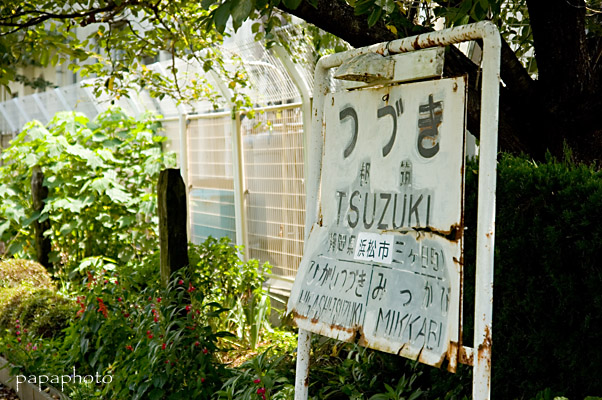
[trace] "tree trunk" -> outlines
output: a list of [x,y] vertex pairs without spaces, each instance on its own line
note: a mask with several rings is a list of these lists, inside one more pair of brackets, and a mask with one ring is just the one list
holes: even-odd
[[601,77],[591,50],[587,40],[585,17],[586,8],[584,0],[557,0],[546,2],[535,0],[527,1],[536,52],[535,56],[539,71],[536,102],[532,108],[535,112],[536,121],[534,134],[540,140],[546,143],[552,154],[562,156],[566,144],[577,160],[588,161],[600,160],[602,147],[602,125],[598,116],[602,102],[598,93],[601,87]]
[[[44,236],[44,232],[50,229],[50,221],[46,218],[42,223],[38,219],[33,222],[35,241],[35,245],[37,261],[49,271],[53,271],[53,265],[49,260],[49,256],[51,249],[51,242],[49,236]],[[43,185],[44,178],[44,174],[39,166],[35,166],[32,171],[31,189],[33,208],[33,212],[41,212],[45,205],[45,200],[48,195],[48,188]]]
[[160,172],[157,189],[160,239],[160,271],[162,284],[166,286],[172,273],[181,268],[189,264],[188,253],[187,226],[187,213],[186,190],[185,185],[180,174],[179,169],[168,169]]

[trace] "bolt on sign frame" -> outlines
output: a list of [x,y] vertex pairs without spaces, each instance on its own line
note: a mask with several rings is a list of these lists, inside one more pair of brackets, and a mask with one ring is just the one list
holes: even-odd
[[[312,125],[307,152],[309,156],[308,171],[306,181],[306,233],[305,246],[306,252],[310,246],[322,246],[322,250],[328,248],[328,233],[310,235],[312,229],[319,232],[321,225],[324,208],[321,197],[323,185],[323,169],[333,171],[328,165],[323,165],[325,153],[325,134],[327,130],[325,116],[326,99],[334,103],[336,97],[330,96],[329,79],[329,69],[340,66],[350,59],[366,54],[374,53],[382,55],[413,52],[422,49],[445,46],[471,40],[482,39],[483,45],[480,139],[477,228],[474,333],[474,348],[463,347],[457,331],[461,329],[461,319],[447,331],[446,340],[449,340],[449,346],[444,354],[449,360],[453,368],[458,361],[473,366],[473,399],[490,399],[491,353],[494,247],[495,215],[496,161],[497,147],[501,41],[499,33],[495,25],[489,22],[477,23],[397,40],[332,55],[320,59],[315,70],[314,100],[312,114]],[[300,323],[297,366],[296,373],[295,400],[306,400],[308,395],[309,375],[310,331],[303,329],[308,323]],[[416,358],[431,365],[439,365],[441,360],[434,359],[438,354],[422,354],[424,349],[405,349],[402,345],[399,354]],[[365,239],[367,243],[372,239],[381,240],[381,246],[385,240],[395,240],[398,236],[388,235],[385,230],[382,235],[366,232],[357,234],[356,240]],[[430,326],[422,334],[425,347],[429,350],[427,342],[431,339],[441,338],[442,327]],[[391,105],[378,112],[378,119],[389,114],[397,121],[392,113],[400,115],[403,108],[402,104],[397,105],[392,98]],[[340,216],[341,204],[345,201],[349,202],[348,206],[355,211],[358,207],[351,201],[352,193],[335,192],[338,197],[338,217]],[[339,121],[352,120],[357,126],[357,115],[345,108],[338,115]],[[415,228],[406,230],[405,236],[414,246],[420,239],[420,233]],[[460,316],[460,301],[450,301],[450,314]],[[299,290],[294,288],[289,303],[289,310],[299,306],[294,299],[295,292],[299,297]],[[389,76],[381,77],[379,83],[387,84],[395,74],[392,66]],[[381,348],[387,344],[382,342],[372,345],[379,340],[367,340],[369,347]],[[364,260],[369,264],[375,260],[363,255],[358,258],[359,252],[354,253],[355,260]],[[407,210],[417,218],[419,213],[416,199],[413,207]],[[362,219],[361,212],[356,212],[356,217],[352,217],[348,220],[350,225]],[[381,295],[375,289],[363,294],[364,297]],[[459,291],[452,276],[450,287],[454,291]],[[435,237],[426,230],[423,235],[436,242]],[[381,200],[386,200],[391,194],[380,193]],[[378,280],[375,273],[377,266],[373,267],[372,280]],[[333,316],[329,320],[336,329],[337,322]],[[339,334],[335,335],[352,341],[355,332],[348,338]],[[391,150],[387,145],[382,149],[383,155]],[[366,204],[364,204],[364,225],[366,226]],[[307,314],[303,317],[295,319],[299,322],[304,319],[310,319]],[[332,329],[311,329],[323,333]],[[435,109],[431,101],[431,119]],[[344,101],[345,97],[338,97],[338,101]],[[373,208],[377,199],[374,193]],[[350,320],[353,325],[355,317],[351,316]],[[345,277],[352,273],[347,270]],[[358,177],[361,187],[362,177]],[[364,201],[368,202],[368,192]],[[418,248],[427,248],[418,244]],[[454,338],[458,340],[454,347]],[[377,181],[376,186],[383,186]],[[333,275],[332,266],[329,274]],[[430,215],[427,209],[426,218]],[[456,332],[448,333],[456,328]],[[361,193],[355,200],[361,198]],[[317,276],[315,267],[313,273]],[[303,272],[300,267],[299,275]],[[361,206],[360,200],[356,204]],[[442,257],[445,250],[441,250]],[[436,279],[445,280],[445,277]],[[417,323],[416,330],[420,329]],[[389,68],[383,64],[384,69]]]

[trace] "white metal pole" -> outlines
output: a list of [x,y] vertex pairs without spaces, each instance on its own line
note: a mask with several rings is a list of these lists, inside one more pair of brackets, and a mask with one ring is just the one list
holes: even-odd
[[[246,224],[245,190],[244,179],[244,163],[242,141],[242,136],[240,120],[240,113],[233,111],[232,122],[232,130],[231,135],[232,143],[233,165],[234,195],[236,219],[236,233],[237,245],[242,246],[247,249],[248,244]],[[244,252],[243,260],[248,260],[248,251]]]
[[186,113],[179,113],[178,117],[179,135],[180,144],[179,148],[180,156],[180,173],[185,185],[187,216],[187,236],[189,241],[192,241],[190,206],[189,178],[188,173],[188,134],[187,130],[188,126],[188,117]]
[[498,131],[501,39],[496,26],[490,23],[483,26],[483,38],[484,54],[482,66],[483,76],[481,104],[480,146],[478,191],[476,273],[475,294],[474,351],[475,356],[473,368],[473,399],[490,399],[492,323],[494,255],[495,215],[496,165]]
[[300,329],[298,335],[297,356],[295,390],[295,400],[307,400],[308,396],[309,378],[309,365],[311,336],[311,332]]
[[[314,89],[311,130],[308,134],[307,144],[305,150],[307,161],[305,172],[306,180],[305,184],[306,192],[305,244],[307,241],[313,224],[318,221],[319,205],[319,195],[323,149],[323,133],[322,129],[324,98],[329,90],[328,79],[328,71],[330,67],[324,64],[325,57],[318,61],[315,71],[314,80]],[[299,328],[297,355],[295,391],[295,400],[307,400],[308,396],[309,374],[309,367],[311,332]]]

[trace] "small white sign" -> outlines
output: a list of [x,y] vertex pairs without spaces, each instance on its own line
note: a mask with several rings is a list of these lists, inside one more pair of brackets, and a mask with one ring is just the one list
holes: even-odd
[[366,232],[360,232],[356,241],[356,245],[354,253],[354,259],[359,260],[376,262],[390,265],[392,263],[394,240],[394,235],[384,235]]

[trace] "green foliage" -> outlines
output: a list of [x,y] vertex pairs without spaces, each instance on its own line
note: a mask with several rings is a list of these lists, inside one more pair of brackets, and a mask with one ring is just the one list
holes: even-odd
[[263,284],[271,269],[269,264],[260,265],[257,260],[241,261],[242,250],[231,245],[229,238],[225,237],[218,240],[210,236],[205,242],[196,246],[191,244],[190,255],[190,263],[194,268],[192,279],[194,287],[198,289],[208,301],[216,301],[229,311],[223,319],[215,320],[215,328],[235,333],[242,344],[248,346],[252,349],[256,348],[261,339],[261,332],[269,330],[270,301],[267,290],[263,288]]
[[[167,287],[161,287],[155,253],[123,265],[101,256],[88,257],[77,266],[83,277],[79,285],[73,285],[81,291],[75,302],[68,301],[68,315],[72,320],[61,336],[51,339],[43,339],[34,334],[36,324],[41,325],[51,317],[57,318],[57,312],[43,313],[51,307],[48,300],[52,298],[49,290],[29,289],[25,286],[9,287],[0,290],[7,298],[0,297],[0,318],[6,315],[6,333],[0,337],[0,349],[15,366],[13,373],[28,374],[62,375],[75,369],[79,375],[111,376],[111,384],[71,384],[65,389],[72,399],[103,398],[164,399],[212,398],[232,374],[224,365],[225,352],[234,346],[245,348],[265,337],[261,330],[268,328],[269,300],[262,285],[270,266],[259,266],[256,261],[241,262],[235,247],[225,240],[209,239],[205,244],[190,247],[190,258],[193,264],[176,272]],[[290,353],[295,345],[294,336],[285,332],[281,333],[270,329],[267,336],[274,340],[275,346],[271,354],[281,351]],[[292,392],[291,386],[281,396],[272,398],[289,399]],[[19,308],[36,309],[40,313],[10,311]],[[221,329],[224,327],[244,332],[238,336]],[[234,309],[225,308],[215,300],[230,302]],[[31,330],[21,330],[31,322]],[[36,293],[35,298],[28,298],[30,292]]]
[[226,332],[214,331],[208,323],[209,319],[222,317],[225,310],[216,302],[207,302],[201,290],[191,289],[190,271],[186,269],[178,271],[165,289],[153,283],[142,288],[115,272],[106,271],[99,265],[95,271],[90,271],[83,284],[87,289],[77,300],[80,306],[79,317],[67,330],[63,348],[65,352],[65,366],[75,365],[81,373],[112,375],[112,384],[96,388],[102,398],[168,399],[208,398],[219,387],[227,374],[219,360],[218,339],[232,336]]
[[[125,263],[134,258],[139,259],[153,250],[158,242],[155,186],[159,172],[170,162],[172,156],[162,154],[160,144],[165,138],[156,135],[160,125],[153,117],[145,116],[139,120],[128,117],[119,109],[113,109],[90,121],[84,115],[73,113],[58,113],[46,128],[34,121],[28,124],[3,153],[4,165],[0,167],[0,237],[8,244],[8,253],[33,257],[34,251],[32,221],[50,220],[51,229],[45,233],[52,241],[51,262],[66,269],[68,274],[87,257],[100,256]],[[44,209],[40,212],[33,211],[30,199],[31,171],[34,166],[39,166],[44,174],[44,185],[50,190]]]
[[43,336],[48,338],[58,335],[69,323],[75,312],[73,301],[57,293],[48,273],[43,266],[33,261],[12,259],[0,262],[0,317],[0,329],[13,329],[16,341],[21,342],[19,336],[28,333],[33,337]]
[[0,328],[5,329],[15,328],[16,337],[23,333],[29,333],[34,337],[52,337],[60,334],[63,329],[67,327],[75,313],[74,302],[51,289],[37,288],[24,286],[19,287],[0,289]]
[[372,400],[385,399],[417,399],[423,395],[423,391],[418,387],[416,380],[421,378],[423,374],[420,367],[417,363],[396,356],[365,348],[353,343],[343,343],[328,339],[313,344],[310,375],[310,395],[312,399],[368,399]]
[[254,400],[258,399],[269,400],[286,400],[292,398],[294,391],[294,365],[292,357],[287,353],[275,354],[269,349],[259,355],[247,361],[233,371],[233,375],[223,386],[221,390],[217,392],[217,398],[221,400]]
[[54,287],[53,283],[50,276],[44,267],[38,263],[30,260],[14,259],[9,259],[4,261],[0,261],[0,288],[14,287],[22,285],[27,285],[39,288],[50,288]]
[[[598,371],[602,370],[602,354],[591,349],[602,340],[602,296],[599,289],[602,284],[602,274],[599,267],[602,250],[602,214],[599,209],[602,199],[602,186],[601,173],[594,168],[551,159],[539,164],[523,158],[503,155],[498,162],[493,338],[493,376],[492,389],[496,398],[532,397],[539,389],[549,387],[555,393],[561,393],[571,398],[583,398],[586,394],[602,394],[602,383],[598,377]],[[476,226],[476,187],[477,169],[475,165],[467,167],[467,202],[465,220],[467,226],[465,280],[465,339],[471,344],[473,297],[475,235],[472,227]]]

